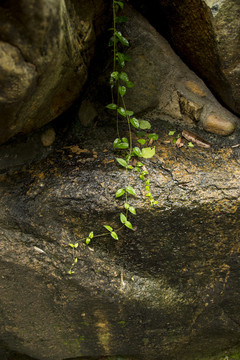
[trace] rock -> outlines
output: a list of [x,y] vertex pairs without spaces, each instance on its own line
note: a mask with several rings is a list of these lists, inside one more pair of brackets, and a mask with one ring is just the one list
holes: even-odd
[[45,132],[44,131],[41,135],[41,141],[43,145],[47,147],[52,145],[55,140],[56,134],[54,129],[52,128],[47,129]]
[[[130,80],[134,83],[134,87],[127,90],[127,95],[125,98],[126,105],[128,109],[133,111],[143,117],[156,122],[159,118],[173,122],[185,123],[189,125],[202,127],[208,117],[213,113],[219,118],[222,118],[228,128],[227,124],[229,123],[229,129],[223,130],[219,130],[218,126],[209,126],[204,125],[204,129],[217,134],[229,134],[234,130],[235,125],[238,121],[237,117],[221,106],[200,78],[188,68],[174,52],[166,40],[160,35],[156,31],[140,14],[130,7],[125,6],[124,14],[130,19],[121,29],[125,36],[130,41],[130,46],[127,53],[132,60],[125,65],[125,70],[128,75]],[[104,86],[99,85],[100,90]]]
[[[115,130],[108,126],[87,129],[76,141],[65,136],[65,142],[44,160],[11,174],[5,169],[0,178],[0,264],[1,272],[0,331],[7,348],[40,360],[99,358],[118,355],[151,360],[177,358],[183,360],[221,358],[219,354],[235,347],[239,350],[240,323],[239,224],[240,219],[239,204],[240,191],[239,184],[239,150],[228,147],[211,149],[181,147],[177,149],[168,133],[170,124],[159,121],[154,131],[158,133],[160,141],[156,142],[156,156],[145,163],[150,174],[150,189],[158,205],[152,208],[144,195],[144,188],[136,172],[131,172],[129,180],[137,195],[127,199],[136,209],[137,215],[129,217],[136,231],[126,229],[119,233],[118,242],[109,236],[95,237],[87,247],[85,240],[91,230],[96,235],[105,232],[102,226],[107,224],[116,229],[120,226],[119,215],[124,201],[115,199],[115,191],[125,185],[125,171],[115,163],[112,151],[112,139],[116,137]],[[75,257],[79,257],[71,277],[67,273]],[[80,243],[74,252],[69,243]]]
[[214,114],[210,114],[203,123],[203,127],[205,130],[210,132],[213,133],[221,135],[229,135],[234,131],[235,127],[233,123],[231,121]]
[[235,0],[179,0],[175,1],[169,0],[159,0],[155,2],[151,2],[143,0],[138,1],[132,0],[135,6],[141,9],[144,15],[148,17],[155,27],[169,39],[177,51],[188,64],[205,80],[208,85],[229,108],[240,116],[240,68],[239,45],[240,24],[239,20],[240,14],[240,2]]
[[0,76],[1,80],[0,101],[1,118],[0,123],[1,130],[0,135],[0,143],[3,143],[16,134],[20,133],[27,133],[42,126],[58,116],[71,105],[79,95],[87,78],[89,63],[93,56],[96,39],[107,24],[109,3],[102,0],[97,2],[54,0],[50,2],[46,0],[20,0],[17,5],[10,1],[1,2],[0,7]]
[[91,125],[97,116],[98,115],[93,103],[87,100],[83,100],[80,106],[78,114],[79,121],[82,126],[87,127]]

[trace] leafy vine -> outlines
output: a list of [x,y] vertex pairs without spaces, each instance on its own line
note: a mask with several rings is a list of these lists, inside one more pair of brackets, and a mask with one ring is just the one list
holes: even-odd
[[[126,108],[125,97],[127,93],[127,89],[134,86],[133,82],[129,80],[127,73],[123,71],[127,61],[130,61],[130,57],[119,48],[129,48],[129,42],[118,29],[117,25],[128,21],[127,16],[116,16],[124,7],[123,1],[113,0],[112,4],[113,16],[113,26],[110,30],[112,31],[112,35],[109,41],[109,45],[112,49],[113,53],[113,68],[109,79],[112,97],[112,102],[105,107],[114,112],[116,117],[117,138],[113,142],[113,149],[115,153],[121,153],[115,159],[118,165],[125,169],[125,183],[124,187],[118,189],[115,194],[115,198],[123,198],[123,208],[120,214],[120,221],[121,225],[117,230],[108,225],[103,225],[107,232],[95,235],[92,230],[87,237],[79,240],[84,240],[88,246],[93,238],[105,236],[109,234],[113,239],[118,240],[118,233],[125,227],[133,230],[133,226],[129,219],[129,214],[136,215],[136,210],[129,202],[129,198],[136,195],[136,191],[127,181],[129,171],[135,171],[139,173],[139,179],[143,182],[146,192],[146,196],[149,200],[151,206],[158,204],[154,199],[150,190],[149,172],[140,160],[153,157],[155,153],[155,148],[152,143],[158,139],[158,135],[154,133],[147,134],[146,131],[151,129],[151,125],[148,121],[138,119],[134,116],[134,112]],[[127,123],[129,138],[120,136],[119,125],[119,116],[125,119]],[[79,246],[78,242],[68,244],[73,250],[73,262],[67,274],[74,274],[74,268],[77,263],[76,250]],[[132,134],[132,130],[136,132],[138,145],[134,147]],[[144,146],[148,141],[148,147]]]

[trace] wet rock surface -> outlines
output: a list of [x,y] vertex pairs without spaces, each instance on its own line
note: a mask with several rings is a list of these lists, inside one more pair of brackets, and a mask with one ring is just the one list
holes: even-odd
[[108,2],[100,1],[87,2],[83,1],[45,1],[20,0],[16,3],[11,1],[5,1],[0,3],[0,76],[1,80],[0,99],[0,109],[1,113],[0,126],[0,143],[3,143],[16,134],[21,133],[27,133],[44,125],[58,116],[70,106],[79,95],[87,78],[89,65],[94,53],[95,41],[106,25],[108,14]]
[[[131,184],[136,190],[137,196],[130,201],[137,209],[137,215],[132,217],[135,231],[125,230],[120,233],[118,242],[108,236],[93,239],[90,246],[86,246],[84,239],[92,229],[95,234],[102,233],[102,225],[107,224],[115,228],[119,227],[119,214],[122,204],[122,200],[114,200],[114,194],[119,187],[124,186],[124,172],[115,164],[112,152],[112,141],[115,132],[109,118],[106,123],[71,137],[64,135],[62,141],[56,142],[47,157],[21,170],[8,164],[0,177],[0,245],[1,251],[0,304],[1,320],[0,325],[1,339],[9,349],[42,360],[56,360],[117,355],[142,359],[177,359],[198,359],[217,354],[221,351],[239,345],[240,325],[239,312],[239,219],[240,174],[238,148],[230,148],[240,140],[236,136],[225,140],[229,145],[224,147],[215,135],[204,135],[214,145],[209,149],[183,147],[179,150],[172,142],[173,138],[168,135],[171,126],[163,121],[153,122],[153,129],[159,133],[159,140],[156,144],[156,156],[147,162],[150,178],[151,191],[159,206],[149,207],[142,185],[136,173],[130,173]],[[66,275],[73,260],[72,250],[67,244],[80,241],[76,253],[78,260],[73,276]]]

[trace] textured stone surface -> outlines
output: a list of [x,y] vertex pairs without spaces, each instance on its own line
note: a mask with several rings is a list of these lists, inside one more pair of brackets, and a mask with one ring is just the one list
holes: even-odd
[[[101,233],[103,224],[119,227],[119,212],[122,200],[114,200],[114,194],[119,187],[124,186],[124,172],[114,162],[111,148],[115,131],[108,127],[89,129],[78,138],[67,140],[45,159],[25,169],[7,174],[7,167],[0,177],[0,285],[1,339],[10,349],[41,360],[57,360],[115,355],[130,356],[145,360],[168,359],[197,359],[207,358],[233,346],[239,346],[240,327],[239,290],[239,219],[240,178],[238,148],[220,147],[216,146],[209,149],[183,147],[177,150],[168,134],[170,125],[160,122],[155,130],[160,138],[156,145],[156,156],[147,162],[147,167],[150,172],[150,188],[158,203],[158,207],[150,207],[147,202],[142,184],[136,173],[130,173],[131,184],[136,189],[137,197],[128,200],[137,208],[137,215],[131,218],[135,231],[127,230],[120,233],[118,242],[107,236],[92,239],[90,247],[86,246],[84,239],[92,229],[96,234]],[[72,249],[67,245],[79,240],[79,246],[76,251],[78,261],[73,277],[66,274],[73,260]]]
[[14,135],[20,132],[25,133],[42,126],[58,116],[71,105],[79,94],[87,78],[89,64],[94,52],[95,40],[106,24],[108,2],[100,1],[91,2],[62,0],[58,1],[39,0],[21,0],[16,3],[9,0],[0,3],[0,77],[1,81],[0,94],[0,109],[1,113],[0,126],[0,143],[4,142]]
[[240,57],[239,53],[240,39],[240,2],[235,0],[157,0],[159,1],[132,0],[135,6],[141,9],[144,15],[148,17],[159,31],[165,34],[172,43],[177,51],[190,66],[201,75],[201,76],[229,108],[236,113],[240,115]]
[[[223,107],[216,99],[200,78],[190,70],[174,52],[167,41],[160,35],[156,31],[141,15],[130,7],[125,7],[125,13],[129,18],[128,23],[122,27],[122,31],[131,44],[127,52],[131,59],[126,65],[125,70],[131,80],[135,84],[133,88],[127,90],[126,103],[127,108],[150,119],[157,119],[159,118],[174,122],[188,123],[189,125],[201,127],[210,114],[214,113],[218,117],[223,119],[228,124],[232,132],[239,119]],[[218,134],[222,133],[222,128],[218,129],[219,121],[215,126],[205,127],[206,130],[214,132]],[[99,84],[98,88],[102,91],[103,85]],[[231,133],[227,131],[226,134]]]
[[229,121],[225,118],[223,118],[214,114],[209,114],[211,115],[208,115],[203,123],[203,128],[207,131],[221,135],[227,135],[231,134],[234,130],[234,124],[230,121]]

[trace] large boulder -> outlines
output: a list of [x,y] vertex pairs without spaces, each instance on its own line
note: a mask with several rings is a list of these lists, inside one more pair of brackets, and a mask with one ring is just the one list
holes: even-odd
[[[144,188],[137,172],[129,172],[129,184],[135,188],[137,197],[127,199],[137,209],[137,215],[130,217],[135,230],[121,230],[118,242],[108,235],[95,237],[88,247],[84,240],[91,230],[95,235],[107,232],[102,226],[107,224],[115,228],[121,227],[119,216],[124,201],[115,199],[116,190],[125,185],[125,170],[115,164],[111,148],[116,132],[109,126],[88,129],[75,140],[68,140],[64,133],[65,142],[45,159],[27,168],[10,173],[10,162],[1,170],[0,187],[0,290],[0,324],[1,342],[9,349],[40,360],[57,360],[118,355],[150,360],[163,359],[218,359],[217,354],[226,350],[225,355],[230,355],[230,349],[239,348],[240,328],[239,220],[240,175],[238,147],[220,147],[216,136],[214,147],[209,149],[183,147],[179,149],[175,147],[170,136],[168,123],[160,122],[155,130],[161,138],[156,144],[156,157],[146,162],[150,177],[150,189],[158,205],[151,207],[144,193]],[[67,275],[76,256],[78,260],[74,267],[75,274]],[[68,244],[77,242],[79,246],[74,250]],[[121,127],[122,137],[126,133]]]
[[240,33],[240,2],[235,0],[167,0],[149,1],[141,0],[139,1],[131,0],[153,23],[158,30],[165,34],[172,43],[174,47],[183,58],[208,84],[223,102],[235,113],[240,114],[240,59],[239,55]]
[[[221,105],[204,83],[180,58],[173,50],[165,38],[158,33],[141,14],[129,6],[125,6],[124,13],[129,19],[127,23],[120,28],[125,37],[127,38],[130,44],[129,48],[125,47],[126,54],[130,57],[131,61],[127,62],[123,70],[127,73],[130,80],[134,83],[134,87],[127,90],[127,96],[125,96],[125,102],[128,109],[134,111],[137,115],[150,120],[156,119],[156,122],[159,118],[173,122],[186,123],[193,127],[203,128],[207,131],[221,135],[228,135],[232,133],[237,125],[239,127],[239,120],[236,116]],[[100,75],[96,87],[96,78],[94,78],[86,96],[88,99],[91,98],[93,103],[98,99],[102,100],[103,94],[109,94],[109,91],[105,90],[108,85],[108,76],[112,70],[110,64],[105,71],[106,76]],[[94,118],[94,112],[88,101],[84,100],[85,106],[80,108],[80,119],[83,124],[86,123],[84,116],[89,120],[91,118],[90,112]],[[104,100],[106,105],[109,98]]]
[[14,135],[20,132],[25,133],[42,126],[58,116],[69,107],[80,93],[87,78],[89,64],[93,55],[96,37],[103,29],[106,22],[108,2],[100,1],[91,2],[72,0],[39,0],[21,0],[17,2],[8,0],[0,3],[0,77],[1,81],[0,98],[0,110],[1,114],[0,125],[0,143],[4,142]]

